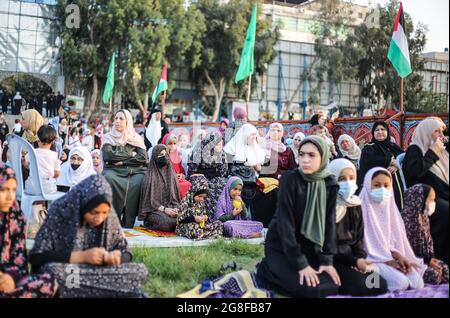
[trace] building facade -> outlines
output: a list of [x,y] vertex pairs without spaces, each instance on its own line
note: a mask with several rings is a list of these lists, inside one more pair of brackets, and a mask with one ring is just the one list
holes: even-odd
[[64,91],[64,83],[60,52],[59,23],[55,15],[55,7],[57,0],[0,0],[0,81],[8,77],[21,73],[26,73],[34,76],[44,81],[55,91]]

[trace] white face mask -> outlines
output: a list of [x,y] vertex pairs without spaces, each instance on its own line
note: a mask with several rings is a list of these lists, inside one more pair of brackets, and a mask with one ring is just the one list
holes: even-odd
[[434,201],[430,203],[429,203],[427,207],[425,209],[424,213],[426,213],[429,217],[433,215],[435,211],[436,206],[436,202]]

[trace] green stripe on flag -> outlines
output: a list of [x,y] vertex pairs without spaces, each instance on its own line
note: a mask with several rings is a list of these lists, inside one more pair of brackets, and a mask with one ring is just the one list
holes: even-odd
[[408,61],[408,60],[403,54],[401,50],[395,42],[396,41],[391,41],[388,53],[388,59],[389,59],[399,75],[399,76],[403,78],[409,75],[412,71],[411,66]]

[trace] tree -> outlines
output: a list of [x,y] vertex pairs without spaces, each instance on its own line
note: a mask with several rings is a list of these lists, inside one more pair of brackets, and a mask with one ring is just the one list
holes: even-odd
[[[258,15],[262,15],[261,0],[248,1],[244,0],[231,0],[224,4],[217,0],[198,0],[197,6],[207,22],[205,31],[201,38],[201,56],[196,67],[191,61],[192,70],[191,78],[203,92],[208,87],[213,91],[214,99],[213,121],[217,121],[224,94],[231,85],[238,67],[253,4],[258,3]],[[276,56],[273,47],[278,40],[278,29],[272,27],[271,22],[266,19],[258,19],[255,52],[255,70],[258,75],[263,72],[265,64],[270,62]],[[242,86],[246,83],[239,83],[238,92],[242,92]]]
[[174,87],[174,81],[170,81],[170,70],[187,67],[187,61],[186,56],[190,56],[191,66],[197,66],[200,56],[200,37],[206,27],[203,16],[193,4],[185,9],[183,0],[162,0],[156,1],[136,0],[129,10],[135,12],[133,23],[128,30],[130,47],[127,81],[131,86],[135,100],[144,114],[148,106],[149,96],[158,82],[163,64],[167,63],[169,67],[169,91]]
[[298,94],[304,82],[307,81],[310,88],[308,99],[309,104],[318,104],[320,100],[322,85],[327,80],[334,85],[339,85],[343,80],[355,78],[357,71],[357,66],[354,61],[359,60],[363,53],[359,46],[349,41],[348,36],[352,31],[354,20],[350,11],[353,4],[337,0],[319,0],[310,5],[315,6],[315,11],[319,12],[315,20],[317,21],[310,30],[315,36],[314,50],[315,54],[308,68],[300,75],[299,82],[294,92],[287,101],[285,110],[282,117],[286,119],[292,103]]
[[[387,58],[387,54],[399,5],[398,0],[392,0],[384,7],[378,6],[379,16],[379,28],[370,28],[365,24],[358,26],[350,37],[349,43],[359,46],[364,52],[361,59],[358,62],[358,69],[357,78],[363,84],[362,95],[369,99],[370,103],[378,104],[385,100],[391,100],[394,105],[398,105],[400,98],[400,79],[390,62]],[[420,57],[426,43],[426,27],[419,23],[415,29],[411,17],[407,13],[407,8],[405,8],[406,35],[408,39],[410,58],[413,73],[404,79],[404,99],[405,109],[410,111],[416,109],[423,97],[424,90],[422,77],[419,72],[423,70],[424,66],[424,62]]]

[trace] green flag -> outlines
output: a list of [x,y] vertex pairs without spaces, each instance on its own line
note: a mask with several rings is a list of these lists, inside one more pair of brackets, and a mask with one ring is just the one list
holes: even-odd
[[115,53],[113,53],[109,67],[108,73],[107,76],[107,80],[105,86],[103,97],[103,103],[107,105],[110,101],[113,95],[114,83],[114,79],[115,57]]
[[237,83],[242,80],[250,76],[254,71],[254,52],[256,32],[257,12],[257,5],[254,5],[249,25],[247,31],[244,46],[241,54],[241,58],[239,68],[236,74],[235,83]]

